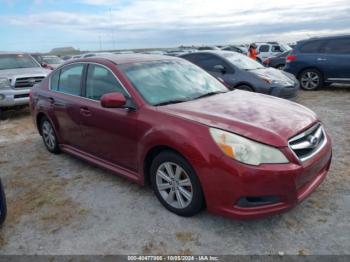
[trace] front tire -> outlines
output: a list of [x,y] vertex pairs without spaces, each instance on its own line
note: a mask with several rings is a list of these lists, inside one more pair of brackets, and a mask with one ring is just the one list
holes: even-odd
[[323,84],[323,79],[322,75],[318,70],[314,69],[306,69],[299,75],[299,79],[301,88],[305,90],[312,91],[319,89]]
[[44,116],[41,120],[40,125],[40,130],[45,146],[50,153],[56,154],[60,153],[60,149],[58,143],[57,137],[55,133],[55,131],[50,121],[45,117]]
[[171,151],[164,151],[157,156],[153,161],[150,171],[151,177],[151,183],[156,196],[165,208],[178,215],[186,217],[192,216],[200,212],[204,205],[204,199],[202,189],[199,180],[190,164],[181,156]]

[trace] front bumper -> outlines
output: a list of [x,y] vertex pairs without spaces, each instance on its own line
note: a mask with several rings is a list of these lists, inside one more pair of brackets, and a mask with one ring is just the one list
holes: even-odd
[[[221,158],[220,163],[215,163],[222,168],[216,168],[206,175],[206,185],[204,190],[207,204],[208,211],[223,216],[236,219],[256,219],[284,212],[292,208],[306,198],[319,186],[326,176],[330,166],[332,154],[330,138],[327,143],[318,154],[306,161],[301,163],[293,162],[286,164],[266,164],[258,166],[250,166],[239,163],[225,156]],[[240,206],[241,199],[248,198],[275,198],[279,199],[275,203],[253,206]],[[285,149],[287,154],[289,149]]]
[[297,84],[296,84],[292,87],[272,87],[270,91],[270,95],[282,98],[289,99],[297,98],[300,87],[298,82]]
[[0,108],[3,107],[13,107],[17,106],[26,105],[29,103],[29,95],[30,89],[3,89],[5,90],[0,90]]

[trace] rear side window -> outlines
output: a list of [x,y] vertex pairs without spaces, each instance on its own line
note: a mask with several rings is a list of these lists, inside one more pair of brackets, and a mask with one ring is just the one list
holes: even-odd
[[105,94],[115,92],[119,92],[127,96],[125,91],[119,82],[111,72],[107,69],[101,66],[90,64],[88,68],[87,78],[86,83],[86,97],[90,99],[96,100],[100,100],[101,97]]
[[276,45],[277,46],[272,46],[271,51],[274,52],[283,52],[280,46]]
[[329,40],[326,45],[325,44],[324,51],[325,53],[336,54],[350,54],[350,38],[348,39],[339,39]]
[[84,65],[80,64],[79,65],[75,65],[66,67],[62,69],[61,70],[60,76],[58,82],[58,86],[57,91],[69,94],[80,96],[81,94],[81,83],[83,72]]
[[269,52],[269,45],[261,45],[259,48],[259,52]]
[[302,53],[320,53],[320,51],[324,43],[324,41],[311,41],[306,43],[301,46],[300,51]]

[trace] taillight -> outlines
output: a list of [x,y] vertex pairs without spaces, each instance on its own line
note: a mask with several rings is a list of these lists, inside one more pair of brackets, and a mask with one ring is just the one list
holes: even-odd
[[297,58],[297,56],[293,55],[288,55],[286,58],[286,62],[289,63],[287,62],[295,61]]

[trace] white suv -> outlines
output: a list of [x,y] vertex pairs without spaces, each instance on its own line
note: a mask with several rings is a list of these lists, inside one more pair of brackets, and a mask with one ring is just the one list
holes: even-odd
[[0,52],[0,111],[6,108],[21,106],[28,104],[29,100],[29,96],[30,88],[39,83],[52,71],[42,68],[30,55],[22,53],[10,53]]
[[277,55],[287,51],[290,51],[292,48],[290,46],[276,42],[258,42],[257,44],[256,42],[258,52],[257,59],[260,62],[262,62],[268,58],[277,56]]

